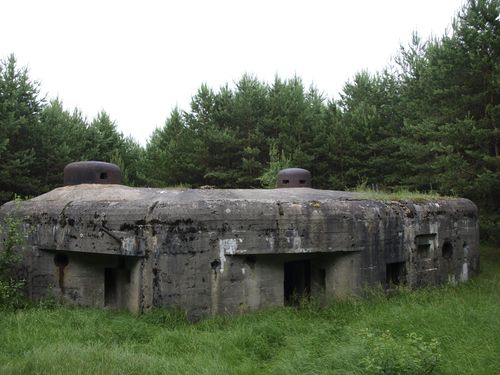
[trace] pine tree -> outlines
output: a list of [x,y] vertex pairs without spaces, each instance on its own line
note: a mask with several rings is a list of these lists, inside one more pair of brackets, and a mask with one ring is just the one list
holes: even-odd
[[36,157],[33,145],[35,141],[39,123],[39,115],[44,101],[39,96],[39,84],[29,78],[27,68],[18,68],[16,58],[12,55],[0,62],[0,203],[13,198],[14,194],[18,194],[27,196],[37,194],[39,190],[39,182],[33,177]]

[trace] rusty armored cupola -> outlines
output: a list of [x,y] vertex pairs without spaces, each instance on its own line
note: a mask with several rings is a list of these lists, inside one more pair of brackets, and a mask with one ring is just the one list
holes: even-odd
[[121,170],[117,165],[110,163],[98,161],[81,161],[79,162],[74,162],[67,165],[64,169],[64,185],[93,184],[121,184]]
[[278,172],[277,179],[277,188],[295,188],[304,187],[311,188],[311,173],[307,170],[299,168],[288,168],[282,170]]

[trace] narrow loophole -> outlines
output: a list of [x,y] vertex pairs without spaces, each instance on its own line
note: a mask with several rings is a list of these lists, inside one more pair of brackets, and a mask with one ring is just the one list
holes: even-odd
[[216,259],[214,260],[210,263],[212,270],[217,271],[221,264],[219,260]]
[[56,254],[54,257],[54,264],[58,267],[65,267],[68,265],[69,261],[68,256],[64,254]]

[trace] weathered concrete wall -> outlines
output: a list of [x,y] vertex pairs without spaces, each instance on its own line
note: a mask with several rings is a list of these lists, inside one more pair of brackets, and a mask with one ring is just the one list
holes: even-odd
[[[477,209],[473,203],[464,199],[447,199],[425,202],[384,202],[363,199],[360,194],[317,190],[306,188],[266,190],[179,190],[137,189],[116,185],[79,185],[61,188],[20,204],[8,203],[0,208],[0,220],[8,215],[23,217],[23,229],[28,236],[24,246],[25,266],[30,294],[34,299],[51,292],[67,303],[124,308],[140,311],[156,306],[181,306],[193,316],[249,310],[286,303],[291,298],[287,289],[303,289],[320,300],[343,297],[357,293],[365,287],[379,284],[402,283],[412,286],[468,280],[479,268]],[[60,268],[54,262],[56,254],[64,254],[69,262],[64,268],[64,291],[60,286]]]
[[[38,299],[42,297],[54,297],[61,303],[103,307],[107,305],[139,312],[139,297],[140,283],[139,262],[135,259],[130,257],[125,259],[107,255],[96,254],[90,255],[78,252],[63,252],[67,260],[67,265],[58,264],[57,258],[62,253],[57,251],[40,249],[35,246],[32,251],[25,251],[25,271],[29,289],[29,296],[33,299]],[[110,276],[116,280],[109,288],[105,294],[105,279]],[[106,293],[109,298],[105,300]]]

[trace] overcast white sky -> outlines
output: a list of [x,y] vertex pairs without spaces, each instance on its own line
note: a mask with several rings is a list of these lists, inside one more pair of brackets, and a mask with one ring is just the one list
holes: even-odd
[[464,0],[309,0],[305,1],[251,0],[115,1],[99,0],[0,0],[0,58],[14,52],[21,66],[29,66],[31,78],[41,81],[42,92],[49,98],[59,96],[68,110],[78,106],[90,120],[103,108],[115,120],[120,131],[145,144],[155,127],[162,126],[173,108],[189,109],[189,101],[203,82],[216,89],[225,83],[235,83],[245,72],[271,82],[276,74],[283,78],[299,75],[307,86],[312,83],[327,96],[337,98],[345,82],[363,68],[375,73],[386,66],[401,44],[409,41],[415,29],[425,38],[431,34],[441,36],[450,25],[452,18]]

